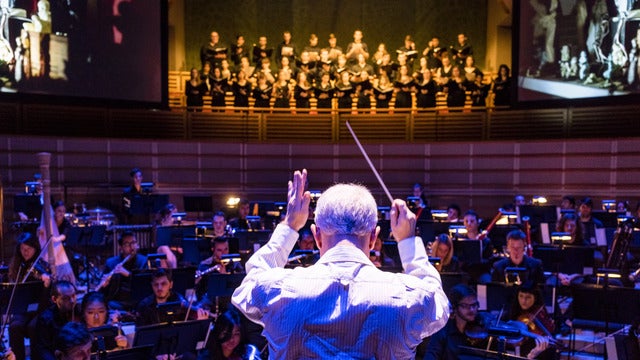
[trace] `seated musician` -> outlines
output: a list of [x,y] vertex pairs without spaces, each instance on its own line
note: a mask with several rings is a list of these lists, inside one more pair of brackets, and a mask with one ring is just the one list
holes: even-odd
[[526,274],[518,274],[523,277],[522,281],[530,280],[537,284],[544,283],[544,274],[542,261],[525,255],[526,243],[526,235],[521,230],[513,230],[507,234],[507,250],[510,256],[494,263],[492,269],[492,281],[497,282],[507,282],[506,276],[505,272],[507,268],[512,267],[522,268],[526,269]]
[[452,203],[447,208],[447,222],[459,222],[460,220],[461,210],[458,204]]
[[415,203],[416,209],[415,211],[417,220],[432,220],[431,210],[428,204],[425,192],[424,186],[419,183],[414,183],[413,188],[412,195],[418,198],[417,202]]
[[431,256],[434,257],[440,258],[440,262],[434,265],[439,272],[460,272],[460,264],[457,258],[454,253],[453,243],[449,235],[443,233],[438,236],[435,242],[433,242],[431,249]]
[[227,236],[227,222],[225,212],[219,211],[213,214],[212,221],[212,226],[213,234],[212,234],[214,238]]
[[315,264],[320,259],[319,252],[314,245],[316,245],[314,237],[309,228],[304,228],[299,231],[299,236],[297,242],[297,248],[294,249],[290,255],[288,265],[293,266],[307,266]]
[[486,235],[486,232],[479,231],[479,218],[477,213],[473,210],[468,210],[464,215],[463,219],[463,223],[467,232],[466,239],[477,240],[482,240],[482,258],[487,259],[491,258],[493,251],[493,247],[490,240]]
[[133,168],[129,174],[131,178],[131,185],[124,189],[122,195],[122,202],[123,212],[125,216],[125,222],[131,224],[148,223],[148,219],[146,215],[134,214],[131,211],[132,203],[134,199],[143,195],[143,190],[142,186],[143,178],[142,171],[138,168]]
[[370,252],[370,256],[369,257],[372,263],[378,268],[382,267],[387,268],[396,268],[396,263],[392,257],[386,254],[383,247],[383,243],[382,239],[378,236],[375,243],[373,248]]
[[[179,260],[182,256],[183,250],[181,246],[174,246],[172,243],[167,245],[162,245],[157,248],[157,253],[166,255],[166,259],[161,260],[161,267],[168,268],[177,268]],[[170,203],[166,205],[156,214],[155,229],[159,226],[172,226],[174,223],[173,215],[177,210],[174,204]],[[157,244],[157,237],[156,242]]]
[[[99,292],[90,292],[83,296],[81,307],[81,314],[83,323],[89,330],[107,325],[111,325],[115,326],[118,321],[117,316],[110,316],[108,307],[103,294]],[[105,339],[105,350],[122,349],[128,347],[127,337],[120,333],[112,339]]]
[[[161,268],[152,273],[151,284],[153,294],[141,300],[137,307],[137,325],[140,326],[155,324],[170,321],[180,321],[184,320],[190,305],[181,294],[173,291],[173,282],[171,270]],[[181,304],[178,309],[170,315],[162,311],[157,305],[178,302]],[[208,317],[208,311],[201,308],[194,308],[189,313],[191,318],[204,319]]]
[[[43,260],[39,260],[33,271],[31,271],[27,277],[27,273],[32,267],[41,250],[39,240],[36,236],[28,232],[24,232],[18,237],[15,251],[9,266],[8,277],[8,282],[22,282],[26,276],[28,281],[35,281],[42,280],[45,288],[40,303],[41,309],[48,304],[48,298],[50,282],[50,275],[48,272],[48,264]],[[24,339],[28,337],[28,324],[36,317],[37,311],[23,313],[13,313],[9,325],[9,344],[17,359],[26,359],[25,350]]]
[[424,360],[458,360],[462,351],[461,346],[486,348],[487,342],[480,333],[485,332],[491,321],[485,313],[478,313],[479,305],[476,293],[471,287],[463,284],[459,284],[453,287],[449,295],[449,299],[452,313],[446,325],[432,336],[428,343]]
[[553,337],[556,327],[555,323],[551,315],[547,312],[541,292],[537,285],[531,281],[527,281],[517,290],[517,299],[513,301],[508,320],[513,321],[517,321],[526,325],[527,331],[537,335],[533,337],[526,337],[520,348],[520,355],[526,355],[530,358],[543,359],[555,359],[557,348],[553,346],[546,347],[544,344],[550,340],[554,342]]
[[95,290],[100,290],[105,296],[108,302],[110,308],[120,310],[131,310],[136,305],[131,302],[131,290],[132,274],[134,270],[143,269],[146,264],[146,257],[137,253],[138,245],[134,232],[124,232],[118,240],[120,255],[114,256],[108,259],[105,265],[103,278],[100,286]]
[[237,359],[256,360],[260,359],[260,354],[257,348],[253,345],[247,342],[246,335],[242,328],[241,315],[234,307],[230,307],[227,311],[222,314],[217,318],[212,334],[212,340],[209,347],[210,359]]
[[39,315],[32,324],[35,325],[30,329],[31,339],[30,347],[31,353],[31,359],[38,360],[52,360],[57,358],[54,355],[56,348],[55,336],[67,323],[73,320],[74,316],[74,307],[76,303],[76,287],[68,281],[63,280],[52,284],[52,293],[51,300],[53,304]]
[[223,255],[229,255],[229,243],[227,237],[217,237],[212,240],[211,245],[212,256],[204,260],[200,264],[199,269],[200,273],[206,271],[207,273],[212,272],[224,274],[231,273],[245,273],[244,268],[240,262],[229,261],[228,263],[224,264],[222,260]]
[[232,229],[239,230],[249,230],[250,226],[247,220],[247,216],[249,215],[250,209],[250,203],[248,199],[241,199],[238,205],[238,217],[234,218],[229,221],[229,224]]
[[[583,229],[582,225],[579,221],[577,215],[574,213],[565,213],[560,218],[556,226],[557,231],[569,233],[572,239],[567,243],[568,245],[585,246],[589,244],[583,239]],[[579,281],[582,277],[583,274],[570,274],[558,273],[558,279],[562,285],[568,286],[573,282]]]
[[592,216],[593,202],[591,198],[587,197],[582,199],[579,207],[579,211],[580,221],[582,225],[584,232],[584,237],[585,241],[592,245],[596,245],[596,229],[604,227],[601,221],[597,219]]
[[84,325],[76,322],[69,322],[61,328],[59,332],[56,335],[56,342],[55,356],[50,359],[65,360],[90,360],[91,356],[91,351],[92,341],[91,336]]

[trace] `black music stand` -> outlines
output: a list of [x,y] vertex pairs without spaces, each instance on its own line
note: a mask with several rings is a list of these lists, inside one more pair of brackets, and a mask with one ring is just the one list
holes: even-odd
[[228,274],[210,273],[208,280],[208,289],[207,294],[210,299],[213,299],[217,297],[230,297],[238,286],[241,284],[246,274]]
[[457,240],[453,241],[454,247],[454,253],[458,257],[459,261],[467,265],[470,264],[477,264],[482,262],[482,245],[480,240]]
[[106,244],[105,239],[106,229],[106,225],[96,225],[98,226],[75,227],[71,227],[66,235],[65,246],[67,250],[71,249],[76,253],[81,252],[77,250],[80,246],[83,250],[83,271],[76,271],[80,279],[82,279],[81,273],[85,273],[84,280],[86,281],[86,285],[90,285],[92,280],[98,280],[98,274],[89,270],[94,266],[88,260],[90,252],[89,247],[96,249],[104,247]]
[[[495,311],[499,311],[503,309],[508,310],[504,308],[512,303],[516,298],[517,292],[517,287],[508,285],[503,283],[491,283],[477,285],[478,300],[481,300],[481,294],[487,295],[484,299],[486,303],[486,308],[480,308],[480,310]],[[485,290],[481,290],[483,286]],[[482,306],[483,301],[480,302]]]
[[153,346],[149,345],[150,346],[139,346],[127,349],[107,351],[106,353],[92,353],[91,360],[124,360],[139,359],[143,360],[148,359],[153,359]]
[[[208,237],[197,237],[195,238],[187,238],[183,239],[182,245],[183,251],[183,262],[191,266],[198,266],[202,260],[206,259],[211,253],[211,239]],[[238,242],[236,238],[229,238],[231,239],[235,239],[234,243],[236,248]],[[229,241],[230,252],[232,245],[232,241]]]
[[43,281],[29,281],[31,282],[19,283],[0,283],[0,314],[6,314],[8,305],[14,285],[16,285],[14,297],[8,312],[11,313],[24,313],[37,312],[44,289]]
[[22,212],[30,219],[38,219],[40,218],[43,207],[41,203],[41,195],[23,194],[17,194],[14,198],[14,213]]
[[118,334],[118,327],[111,325],[102,326],[88,329],[88,330],[92,337],[92,345],[91,352],[94,353],[102,351],[107,351],[104,349],[114,349],[117,345],[115,338]]
[[434,241],[436,235],[434,222],[431,220],[418,220],[416,224],[416,235],[419,235],[422,239],[425,245],[430,242]]
[[203,349],[211,326],[211,319],[199,320],[181,322],[177,322],[169,324],[166,323],[137,327],[134,342],[134,346],[149,346],[153,347],[152,353],[154,356],[166,354],[174,354],[181,355],[185,353],[192,352]]
[[455,286],[459,284],[463,284],[468,285],[470,279],[470,275],[466,273],[462,272],[441,272],[440,275],[442,283],[442,287],[445,292],[445,294],[449,294],[450,290]]
[[253,231],[239,230],[234,233],[234,237],[238,238],[239,244],[239,250],[248,250],[253,253],[254,252],[267,243],[271,236],[272,231],[266,230],[255,230]]

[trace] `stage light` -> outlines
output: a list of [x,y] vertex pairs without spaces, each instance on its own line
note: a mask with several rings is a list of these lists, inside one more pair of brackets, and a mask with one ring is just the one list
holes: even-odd
[[234,197],[232,196],[227,199],[226,205],[230,208],[236,208],[240,201],[240,198],[238,197]]
[[543,205],[547,204],[547,200],[546,197],[542,196],[534,196],[532,200],[532,204],[535,205]]

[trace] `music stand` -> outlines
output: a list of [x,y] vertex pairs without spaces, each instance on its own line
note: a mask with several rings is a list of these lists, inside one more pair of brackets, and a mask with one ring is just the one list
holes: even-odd
[[[211,239],[208,237],[197,237],[195,238],[185,238],[182,243],[183,253],[183,262],[190,265],[194,266],[198,266],[202,260],[210,256],[211,252]],[[238,248],[237,244],[238,240],[235,238],[229,238],[231,239],[235,239],[235,247]],[[230,252],[231,251],[232,245],[232,241],[229,241]]]
[[459,284],[463,284],[467,285],[470,278],[469,274],[462,272],[441,272],[440,275],[442,283],[442,287],[445,293],[445,294],[449,294],[451,289],[455,286]]
[[209,273],[207,294],[210,299],[213,299],[217,297],[230,297],[238,286],[241,284],[246,274],[227,274],[211,273],[210,275]]
[[[42,295],[44,288],[43,282],[39,281],[29,281],[31,282],[19,283],[16,285],[14,297],[8,312],[11,313],[20,313],[37,312]],[[6,314],[9,300],[14,287],[15,283],[0,283],[0,314]]]
[[267,243],[272,233],[271,231],[267,230],[257,230],[252,231],[237,231],[234,233],[234,237],[238,238],[239,244],[239,250],[249,250],[250,252],[254,252]]
[[211,320],[209,319],[159,324],[137,327],[134,342],[134,346],[150,346],[153,348],[152,353],[154,356],[168,354],[175,354],[180,355],[202,349],[206,346],[205,341],[211,326]]
[[38,219],[40,218],[43,206],[41,203],[41,195],[21,194],[17,194],[14,198],[14,213],[22,212],[30,219]]
[[521,267],[506,267],[504,271],[505,283],[509,285],[515,285],[519,286],[528,280],[528,273],[529,275],[528,269]]
[[482,246],[480,240],[457,240],[453,241],[454,247],[454,253],[462,263],[467,264],[476,264],[481,262],[482,258]]
[[481,284],[477,284],[477,297],[480,304],[479,310],[498,311],[512,303],[516,299],[517,291],[517,287],[508,285],[503,283],[493,283]]
[[120,360],[143,359],[152,359],[153,346],[149,345],[150,346],[139,346],[127,349],[107,351],[107,352],[103,354],[97,353],[92,353],[91,360]]
[[[107,349],[114,349],[117,345],[115,338],[118,334],[118,327],[111,325],[102,326],[88,329],[88,330],[92,337],[92,345],[91,352],[94,353],[101,351],[105,351]],[[103,341],[103,344],[100,344],[100,341]],[[102,345],[102,350],[100,348]]]
[[430,220],[418,220],[416,224],[416,233],[422,238],[424,245],[435,240],[434,222]]
[[75,248],[82,247],[84,252],[83,271],[78,273],[80,279],[83,278],[79,275],[84,272],[87,285],[91,284],[91,280],[90,264],[88,259],[90,252],[88,247],[100,248],[106,245],[105,237],[107,225],[95,225],[97,226],[74,227],[69,228],[65,240],[65,247],[74,251],[74,252],[78,252]]

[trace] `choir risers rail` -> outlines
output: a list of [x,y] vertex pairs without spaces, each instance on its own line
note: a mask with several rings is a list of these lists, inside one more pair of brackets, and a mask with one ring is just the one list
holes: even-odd
[[344,125],[347,120],[354,126],[364,142],[419,142],[549,139],[620,137],[640,137],[640,127],[637,122],[640,105],[605,107],[519,110],[473,109],[431,109],[418,111],[394,110],[382,113],[380,109],[363,112],[354,110],[323,112],[316,110],[287,109],[283,111],[274,109],[258,112],[251,108],[237,109],[227,107],[199,112],[120,109],[17,103],[0,103],[0,126],[5,134],[30,134],[51,136],[204,140],[239,142],[298,142],[339,143],[352,141]]

